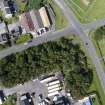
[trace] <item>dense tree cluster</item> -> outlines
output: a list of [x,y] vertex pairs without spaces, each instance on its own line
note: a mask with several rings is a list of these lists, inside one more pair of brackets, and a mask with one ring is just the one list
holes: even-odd
[[[49,42],[39,45],[35,47],[30,48],[26,50],[16,54],[12,54],[12,55],[6,57],[0,61],[0,79],[5,86],[12,86],[20,83],[24,83],[24,82],[44,74],[59,70],[63,70],[66,76],[67,83],[70,84],[70,88],[78,89],[80,88],[82,89],[82,84],[84,85],[83,88],[88,87],[89,87],[90,79],[89,77],[90,71],[88,68],[87,60],[85,55],[83,51],[80,48],[79,44],[73,43],[73,40],[64,38],[62,38],[58,41],[55,41]],[[80,84],[81,86],[79,86]]]
[[79,98],[80,98],[84,97],[87,93],[87,91],[92,81],[93,77],[93,75],[92,70],[90,70],[86,68],[83,68],[78,66],[76,67],[75,67],[72,69],[68,71],[67,70],[66,77],[67,89],[68,87],[71,91],[72,96],[73,96],[78,99]]

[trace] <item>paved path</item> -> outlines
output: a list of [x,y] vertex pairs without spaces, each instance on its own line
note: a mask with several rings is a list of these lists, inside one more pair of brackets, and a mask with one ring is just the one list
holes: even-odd
[[96,20],[93,22],[83,25],[83,29],[85,30],[89,30],[99,28],[97,27],[104,26],[105,24],[105,19],[100,19]]

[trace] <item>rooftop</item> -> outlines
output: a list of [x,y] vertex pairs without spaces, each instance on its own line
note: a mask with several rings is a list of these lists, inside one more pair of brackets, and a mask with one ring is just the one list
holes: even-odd
[[3,22],[1,23],[0,24],[0,34],[8,33],[7,32],[7,28],[5,23]]

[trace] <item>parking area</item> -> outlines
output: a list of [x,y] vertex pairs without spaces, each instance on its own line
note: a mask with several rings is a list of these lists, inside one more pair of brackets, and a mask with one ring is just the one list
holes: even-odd
[[39,80],[36,80],[28,82],[23,85],[21,85],[21,84],[15,87],[8,89],[4,89],[4,92],[6,95],[7,96],[11,94],[11,96],[14,92],[15,93],[19,94],[20,97],[21,95],[27,93],[31,93],[29,94],[35,93],[35,98],[33,98],[34,105],[38,105],[39,97],[40,93],[41,94],[46,97],[47,97],[48,92],[47,94],[47,88],[42,84],[41,84]]

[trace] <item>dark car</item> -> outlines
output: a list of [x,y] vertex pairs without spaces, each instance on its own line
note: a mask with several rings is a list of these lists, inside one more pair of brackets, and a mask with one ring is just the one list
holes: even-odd
[[21,97],[21,101],[22,105],[34,105],[30,95],[29,93],[25,93],[27,94],[23,94]]
[[5,95],[4,94],[3,90],[0,90],[0,98],[3,103],[6,99]]

